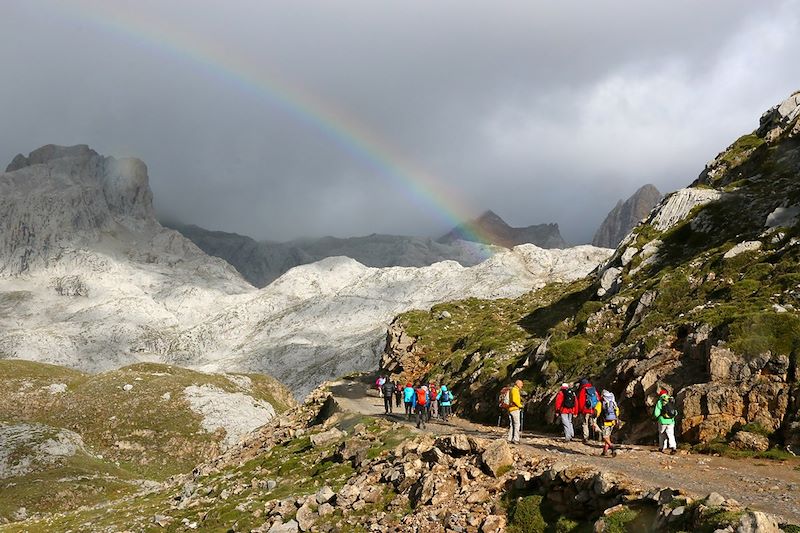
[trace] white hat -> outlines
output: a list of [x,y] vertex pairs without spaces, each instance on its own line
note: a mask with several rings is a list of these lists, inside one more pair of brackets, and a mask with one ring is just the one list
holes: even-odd
[[562,383],[561,388],[569,388],[569,384],[565,383]]

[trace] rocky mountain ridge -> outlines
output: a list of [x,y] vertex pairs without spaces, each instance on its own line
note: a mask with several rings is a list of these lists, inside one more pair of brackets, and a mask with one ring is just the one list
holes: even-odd
[[516,296],[557,279],[572,279],[586,275],[608,256],[611,251],[584,246],[569,250],[543,250],[530,245],[503,252],[472,268],[448,260],[426,267],[368,268],[351,259],[336,257],[294,268],[260,291],[250,286],[227,262],[208,256],[176,231],[165,229],[154,219],[146,166],[141,161],[108,159],[85,147],[46,147],[16,158],[7,173],[0,175],[0,208],[5,215],[0,221],[0,355],[68,366],[90,371],[109,370],[138,362],[166,362],[207,370],[267,372],[285,381],[299,398],[325,379],[374,366],[382,349],[384,326],[400,312],[464,296],[491,298]]
[[178,231],[208,254],[223,259],[232,265],[255,287],[264,287],[294,267],[316,262],[329,257],[343,256],[351,258],[366,266],[378,268],[396,266],[423,267],[447,260],[455,261],[464,266],[475,266],[503,248],[458,240],[446,245],[430,239],[416,237],[374,234],[361,237],[345,238],[325,237],[317,239],[302,239],[285,242],[258,242],[251,238],[233,233],[206,230],[197,226],[181,224],[174,222],[163,222],[166,226]]
[[437,240],[441,243],[452,243],[456,241],[469,241],[492,245],[497,245],[509,248],[526,243],[534,244],[542,248],[565,248],[568,244],[562,239],[557,223],[541,224],[518,228],[509,226],[502,218],[491,210],[487,210],[475,219],[459,225]]
[[625,201],[620,200],[603,221],[594,236],[592,241],[593,245],[601,247],[616,248],[623,239],[639,222],[646,218],[652,209],[656,206],[663,196],[654,185],[648,184],[643,186]]

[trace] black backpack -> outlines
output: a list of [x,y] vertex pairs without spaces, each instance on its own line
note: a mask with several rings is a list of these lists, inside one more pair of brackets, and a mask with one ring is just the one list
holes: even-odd
[[576,403],[576,397],[574,392],[570,389],[564,389],[563,394],[562,407],[564,408],[571,409],[575,407]]
[[662,406],[661,416],[667,419],[674,419],[678,413],[674,398],[670,397]]

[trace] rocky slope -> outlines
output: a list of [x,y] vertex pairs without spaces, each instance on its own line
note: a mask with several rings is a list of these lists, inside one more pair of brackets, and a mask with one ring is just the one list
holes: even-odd
[[[559,383],[588,375],[617,394],[625,422],[620,437],[637,442],[653,442],[656,428],[649,416],[659,387],[675,392],[679,407],[678,432],[681,442],[702,443],[714,451],[725,451],[727,445],[762,450],[773,445],[796,450],[800,442],[798,411],[800,395],[796,341],[800,337],[799,294],[800,239],[797,217],[800,212],[800,92],[765,113],[757,130],[738,139],[707,166],[693,186],[668,195],[624,240],[596,276],[566,286],[550,287],[519,299],[491,302],[469,300],[435,307],[429,312],[400,315],[390,332],[384,366],[412,377],[425,375],[454,384],[462,413],[485,419],[496,418],[496,391],[512,376],[525,378],[529,395],[527,422],[545,425],[552,417],[551,403]],[[786,453],[777,448],[766,453]]]
[[630,231],[640,222],[649,215],[652,209],[656,206],[663,196],[654,185],[648,184],[639,189],[625,201],[620,200],[615,207],[611,210],[598,229],[594,236],[592,244],[601,247],[615,248]]
[[568,245],[562,238],[557,224],[542,224],[519,228],[509,226],[502,218],[489,209],[474,220],[466,222],[454,228],[449,232],[437,240],[441,243],[452,243],[459,240],[480,242],[486,244],[503,246],[509,248],[526,243],[531,243],[543,248],[564,248]]
[[356,370],[374,367],[381,352],[385,326],[395,314],[463,296],[490,298],[517,296],[554,280],[582,277],[607,258],[611,250],[583,247],[567,250],[542,250],[529,244],[497,255],[469,269],[449,260],[422,268],[368,268],[348,258],[332,258],[293,269],[261,291],[249,285],[224,261],[207,255],[176,231],[165,229],[154,219],[146,167],[141,161],[106,158],[84,146],[62,147],[48,146],[16,159],[0,177],[0,338],[0,358],[16,357],[94,371],[108,370],[140,361],[168,362],[208,370],[267,372],[287,382],[298,398],[325,379]]
[[474,266],[502,249],[497,247],[463,241],[457,241],[445,244],[424,238],[375,234],[363,237],[343,238],[326,237],[318,239],[304,239],[285,242],[258,242],[251,238],[233,233],[206,230],[196,226],[166,221],[165,225],[178,231],[208,254],[223,259],[232,265],[255,287],[264,287],[292,268],[311,263],[330,257],[342,256],[351,258],[366,266],[375,267],[405,266],[416,267],[428,266],[440,261],[451,260],[466,266]]

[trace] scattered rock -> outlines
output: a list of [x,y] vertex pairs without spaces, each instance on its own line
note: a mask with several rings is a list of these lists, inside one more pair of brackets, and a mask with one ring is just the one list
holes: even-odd
[[299,525],[297,521],[293,520],[289,520],[288,522],[282,524],[278,523],[274,524],[268,531],[268,533],[297,533],[299,530]]
[[345,433],[334,427],[325,431],[311,435],[310,438],[312,444],[317,447],[323,447],[333,443],[345,437]]
[[497,515],[488,515],[481,525],[480,533],[501,533],[505,531],[506,527],[506,521],[505,517]]
[[334,491],[330,487],[326,485],[317,492],[315,496],[316,501],[319,505],[330,502],[336,495]]
[[762,241],[745,241],[735,245],[724,254],[723,257],[725,259],[730,259],[739,255],[746,252],[760,250],[763,245]]
[[737,431],[729,441],[729,445],[733,448],[739,450],[749,450],[759,452],[764,452],[770,449],[770,444],[769,439],[765,436],[750,432],[744,431]]
[[498,477],[507,470],[514,464],[514,458],[511,449],[506,440],[502,439],[497,439],[487,446],[481,455],[481,462],[487,472],[494,477]]
[[127,392],[132,390],[135,387],[131,384],[125,384],[122,388],[122,390]]
[[309,530],[314,523],[317,517],[316,512],[311,507],[309,503],[307,502],[300,507],[297,511],[295,519],[297,522],[299,529],[304,532]]

